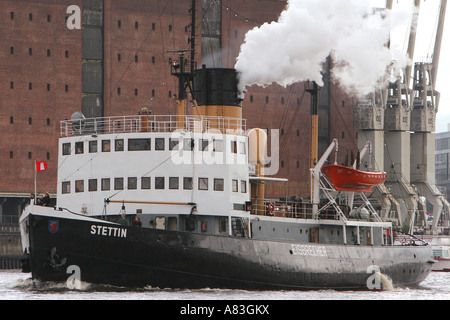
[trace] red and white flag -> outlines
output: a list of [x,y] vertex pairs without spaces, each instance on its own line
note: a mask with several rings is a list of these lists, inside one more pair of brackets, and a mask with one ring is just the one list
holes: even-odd
[[48,164],[44,161],[36,161],[35,164],[36,172],[44,171],[48,168]]

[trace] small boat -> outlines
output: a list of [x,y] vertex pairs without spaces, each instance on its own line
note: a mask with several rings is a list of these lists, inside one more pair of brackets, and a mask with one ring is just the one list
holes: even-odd
[[321,170],[324,175],[331,181],[336,190],[340,191],[359,192],[372,192],[372,187],[383,183],[386,179],[386,172],[379,171],[369,172],[357,170],[350,167],[342,166],[333,164],[324,166]]

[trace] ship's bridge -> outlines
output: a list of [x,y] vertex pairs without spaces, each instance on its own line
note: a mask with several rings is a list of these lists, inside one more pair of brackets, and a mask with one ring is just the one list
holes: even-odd
[[61,122],[61,136],[59,144],[58,183],[58,206],[67,208],[90,215],[111,214],[118,214],[124,203],[127,213],[161,213],[173,214],[236,215],[245,214],[245,203],[250,200],[248,156],[248,139],[245,133],[245,120],[235,118],[187,116],[156,116],[146,115],[89,119],[79,118]]

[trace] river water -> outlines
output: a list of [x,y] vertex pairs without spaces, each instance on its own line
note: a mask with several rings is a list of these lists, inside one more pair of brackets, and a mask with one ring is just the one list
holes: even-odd
[[432,272],[418,288],[395,288],[391,290],[373,291],[337,291],[331,290],[309,291],[257,291],[235,290],[204,289],[200,290],[167,290],[151,288],[135,289],[128,289],[116,287],[95,285],[82,283],[80,289],[69,290],[66,283],[47,283],[43,284],[37,283],[31,279],[31,275],[14,270],[0,270],[0,300],[160,300],[175,300],[179,301],[198,300],[220,301],[229,300],[249,301],[262,300],[379,300],[450,300],[450,273]]

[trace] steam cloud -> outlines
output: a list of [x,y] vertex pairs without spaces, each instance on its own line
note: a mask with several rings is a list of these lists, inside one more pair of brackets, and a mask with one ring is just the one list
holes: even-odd
[[389,80],[386,68],[396,60],[399,68],[404,67],[409,60],[405,57],[398,59],[387,46],[392,26],[389,10],[374,10],[370,5],[368,0],[289,0],[286,8],[281,14],[277,22],[266,23],[251,30],[247,33],[235,66],[240,75],[240,88],[242,93],[246,86],[255,84],[264,86],[276,83],[285,86],[302,81],[311,80],[323,86],[322,74],[323,64],[331,54],[333,61],[332,78],[350,93],[362,96],[385,84],[382,79]]

